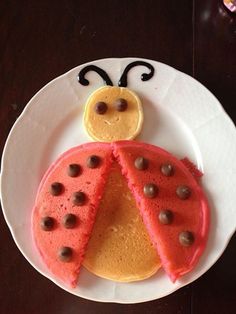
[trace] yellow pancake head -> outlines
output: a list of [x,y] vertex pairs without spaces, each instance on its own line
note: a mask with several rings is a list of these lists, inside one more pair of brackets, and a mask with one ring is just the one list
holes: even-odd
[[[104,86],[93,92],[87,101],[84,114],[84,125],[90,137],[97,141],[110,142],[118,140],[130,140],[135,138],[140,133],[143,122],[143,114],[142,105],[140,99],[134,92],[127,88],[112,86]],[[122,111],[118,111],[117,104],[117,100],[121,100],[119,99],[125,100],[127,104],[126,110]],[[105,110],[99,110],[104,113],[99,113],[98,106],[101,102],[106,104]]]

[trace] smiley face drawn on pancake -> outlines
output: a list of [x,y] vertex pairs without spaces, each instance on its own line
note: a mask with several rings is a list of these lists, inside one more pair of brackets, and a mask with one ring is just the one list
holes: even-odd
[[78,76],[78,81],[83,85],[88,85],[89,83],[85,76],[86,73],[91,70],[97,72],[104,80],[108,86],[104,86],[94,91],[89,97],[85,105],[84,120],[84,126],[89,135],[93,140],[103,142],[110,142],[120,140],[130,140],[135,138],[141,131],[143,123],[143,110],[141,101],[136,93],[127,88],[127,74],[130,69],[135,66],[140,65],[148,67],[151,72],[142,74],[141,79],[144,81],[148,80],[154,75],[154,68],[148,63],[141,61],[137,61],[128,65],[125,69],[118,84],[120,86],[112,86],[113,84],[105,71],[93,65],[87,66],[81,70]]
[[138,135],[141,130],[143,122],[143,113],[141,101],[137,95],[129,89],[123,87],[105,86],[93,92],[87,101],[84,116],[84,124],[87,131],[91,138],[97,141],[111,142],[112,141],[126,139],[128,140],[133,139]]

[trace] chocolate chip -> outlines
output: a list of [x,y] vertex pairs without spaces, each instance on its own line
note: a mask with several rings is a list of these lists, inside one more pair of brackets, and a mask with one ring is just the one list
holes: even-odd
[[77,220],[77,217],[73,214],[69,214],[71,213],[67,214],[63,217],[63,218],[62,222],[65,228],[70,229],[74,228],[76,224]]
[[54,227],[54,223],[55,225],[54,219],[51,217],[47,216],[42,218],[40,223],[41,227],[44,231],[51,231]]
[[126,100],[122,98],[120,98],[116,100],[114,104],[115,107],[117,111],[122,112],[126,110],[128,106],[128,104]]
[[72,258],[73,251],[72,250],[70,247],[61,247],[58,251],[58,256],[61,261],[65,262],[69,262]]
[[104,102],[99,102],[95,104],[95,111],[97,114],[101,114],[101,115],[106,113],[106,112],[108,108],[106,103]]
[[174,173],[174,167],[170,164],[163,164],[161,167],[161,171],[163,175],[168,176],[172,176]]
[[67,169],[67,172],[68,176],[73,177],[77,177],[80,173],[81,172],[81,168],[79,164],[70,164]]
[[165,224],[171,224],[173,220],[173,212],[171,210],[167,209],[165,210],[161,210],[159,214],[159,219],[160,223],[167,225]]
[[192,245],[194,241],[194,236],[192,232],[188,231],[184,231],[180,233],[179,236],[179,240],[180,244],[187,247],[188,246]]
[[155,184],[151,183],[149,183],[145,185],[143,190],[145,195],[149,198],[153,198],[157,196],[158,192],[158,188]]
[[63,191],[63,186],[62,184],[58,182],[55,182],[51,184],[50,188],[50,192],[53,196],[57,196],[61,194]]
[[91,168],[95,168],[99,166],[100,160],[100,158],[98,156],[94,155],[90,156],[89,156],[87,160],[87,167]]
[[72,203],[75,205],[82,205],[84,204],[86,200],[86,196],[85,193],[84,193],[80,191],[73,193],[72,198]]
[[188,186],[182,185],[180,186],[178,186],[176,190],[176,193],[179,198],[183,200],[187,199],[189,198],[191,194],[191,190]]
[[134,163],[136,168],[139,170],[144,170],[148,168],[148,160],[143,157],[138,157],[136,158]]

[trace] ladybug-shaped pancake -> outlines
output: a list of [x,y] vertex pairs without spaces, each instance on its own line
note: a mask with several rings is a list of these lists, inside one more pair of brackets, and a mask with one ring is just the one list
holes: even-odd
[[[186,273],[192,270],[204,250],[207,240],[209,221],[209,210],[204,193],[198,181],[202,174],[186,159],[181,161],[159,147],[144,143],[127,140],[123,141],[114,140],[109,143],[89,143],[75,147],[63,154],[47,171],[40,185],[33,210],[33,232],[36,244],[46,264],[54,275],[73,286],[77,284],[78,276],[82,262],[90,270],[96,256],[91,250],[92,244],[88,245],[103,197],[106,191],[108,178],[114,168],[120,170],[134,199],[151,243],[147,255],[151,258],[149,276],[157,270],[160,265],[159,258],[164,269],[173,282]],[[131,275],[131,281],[149,277],[146,269],[142,278],[141,273]],[[100,116],[103,108],[97,109],[97,101],[92,105],[96,120],[96,115]],[[79,78],[83,84],[87,68]],[[127,273],[120,281],[127,281]],[[88,257],[84,256],[88,247]],[[110,104],[113,101],[110,94]],[[158,254],[153,254],[153,249]],[[98,136],[99,140],[104,140]]]

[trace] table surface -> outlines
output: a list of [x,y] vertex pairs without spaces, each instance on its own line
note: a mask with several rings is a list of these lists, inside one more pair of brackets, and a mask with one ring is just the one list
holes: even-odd
[[[72,68],[88,61],[108,57],[123,57],[132,56],[148,58],[166,63],[196,78],[215,94],[231,118],[236,122],[236,16],[227,12],[218,0],[183,0],[179,1],[143,0],[127,1],[123,0],[45,1],[0,1],[0,148],[2,152],[6,138],[13,124],[31,97],[49,81]],[[157,313],[174,314],[235,313],[236,303],[236,236],[233,237],[224,253],[214,266],[198,280],[170,295],[155,301],[133,305],[109,304],[93,302],[72,295],[64,291],[35,271],[18,250],[1,213],[0,218],[1,241],[0,266],[1,281],[0,290],[0,314],[75,313]]]

